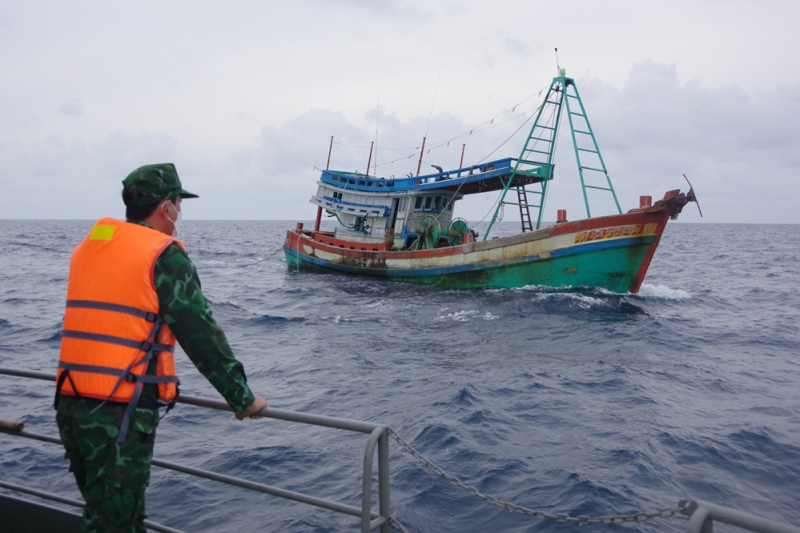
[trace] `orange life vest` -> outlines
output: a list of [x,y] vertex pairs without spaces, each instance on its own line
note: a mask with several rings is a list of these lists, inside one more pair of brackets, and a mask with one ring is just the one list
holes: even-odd
[[[157,383],[160,398],[165,405],[173,403],[178,394],[173,352],[176,338],[159,316],[160,305],[153,278],[155,262],[166,247],[177,240],[154,229],[105,217],[97,222],[87,237],[80,243],[71,256],[65,317],[58,372],[56,393],[129,403],[120,437],[123,442],[129,417],[139,400],[144,383]],[[156,376],[145,375],[149,363],[154,356],[157,360]]]

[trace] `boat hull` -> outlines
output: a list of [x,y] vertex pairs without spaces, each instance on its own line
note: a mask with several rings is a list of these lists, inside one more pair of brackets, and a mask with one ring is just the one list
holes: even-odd
[[393,251],[372,249],[360,243],[333,240],[328,236],[298,228],[287,232],[284,249],[289,270],[337,272],[389,280],[462,289],[495,288],[516,288],[526,286],[571,287],[597,287],[620,293],[638,292],[668,219],[682,208],[665,199],[656,206],[623,214],[562,223],[532,232],[455,246],[416,251]]

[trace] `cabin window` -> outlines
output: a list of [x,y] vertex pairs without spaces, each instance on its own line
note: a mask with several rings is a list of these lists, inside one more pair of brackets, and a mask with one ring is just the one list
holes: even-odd
[[339,181],[339,177],[337,176],[333,176],[333,181]]
[[362,180],[361,179],[358,183],[358,185],[363,186],[365,185],[365,182]]
[[431,207],[433,197],[429,196],[425,198],[425,209],[430,209]]
[[369,227],[366,223],[367,220],[366,217],[356,217],[353,229],[358,232],[366,232]]
[[398,213],[401,214],[405,213],[407,198],[401,198],[400,201],[398,208]]
[[434,210],[438,211],[441,210],[442,205],[441,202],[442,198],[440,196],[436,196],[434,200]]
[[350,184],[354,184],[356,183],[354,179],[349,179],[348,182]]
[[423,197],[420,196],[416,198],[415,205],[415,209],[417,210],[421,209],[422,205]]

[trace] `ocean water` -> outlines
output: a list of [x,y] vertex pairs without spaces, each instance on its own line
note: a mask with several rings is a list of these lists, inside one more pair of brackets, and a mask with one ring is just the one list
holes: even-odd
[[[640,294],[622,295],[580,288],[561,290],[533,287],[511,290],[457,291],[331,275],[287,271],[282,252],[254,265],[280,248],[291,221],[186,221],[181,234],[195,262],[214,313],[247,371],[250,385],[274,407],[387,424],[437,465],[486,493],[528,508],[575,515],[612,515],[674,507],[681,498],[702,499],[800,526],[800,225],[669,224]],[[155,456],[359,506],[364,435],[267,419],[239,422],[227,413],[181,405],[160,422]],[[70,252],[91,227],[92,221],[0,221],[0,366],[55,372]],[[358,531],[356,518],[155,468],[147,496],[150,519],[191,532],[266,531],[309,532]],[[540,522],[487,505],[433,475],[392,441],[390,466],[392,511],[410,532],[512,531],[572,531],[576,526]],[[79,498],[59,446],[0,435],[0,478]],[[23,420],[30,431],[56,435],[51,384],[0,375],[0,418]],[[184,393],[216,398],[216,393],[180,351],[177,356]],[[591,526],[594,530],[682,531],[688,519],[669,518],[622,526]],[[503,222],[500,232],[514,232],[517,225]]]

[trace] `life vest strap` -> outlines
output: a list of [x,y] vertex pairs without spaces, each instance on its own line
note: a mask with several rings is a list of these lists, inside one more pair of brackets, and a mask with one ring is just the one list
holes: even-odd
[[117,440],[116,442],[120,444],[125,441],[130,424],[130,418],[134,411],[139,401],[143,387],[143,382],[138,382],[135,386],[132,397],[125,410],[121,424]]
[[162,376],[140,375],[128,373],[125,378],[127,382],[134,383],[140,382],[144,384],[163,383],[180,383],[180,382],[177,376]]
[[69,377],[69,372],[70,371],[66,370],[59,376],[56,385],[56,389],[53,406],[56,410],[58,407],[60,397],[60,393],[63,386],[64,381]]
[[70,330],[63,330],[62,337],[110,343],[137,349],[145,352],[152,351],[166,351],[174,354],[174,347],[169,345],[151,342],[149,340],[141,341],[114,336],[94,333]]
[[[137,407],[145,384],[170,383],[180,384],[178,376],[163,376],[139,375],[130,373],[133,363],[129,367],[125,369],[125,380],[135,384],[133,393],[131,399],[126,408],[120,427],[120,431],[116,443],[122,443],[125,441],[130,424],[130,418]],[[154,353],[153,351],[149,351],[140,359],[138,364],[144,363],[149,361]],[[174,406],[177,400],[177,396],[170,402],[166,404],[167,410],[164,415]],[[151,335],[156,334],[157,330],[160,326],[160,320],[154,326],[154,330]],[[120,379],[112,391],[112,395],[120,383]]]
[[110,375],[121,376],[126,370],[96,365],[88,365],[69,363],[63,361],[59,361],[58,367],[67,370],[105,374]]
[[69,300],[65,303],[67,308],[78,308],[102,310],[118,312],[135,316],[143,319],[149,322],[155,322],[158,317],[156,313],[146,311],[135,307],[105,302],[86,300]]

